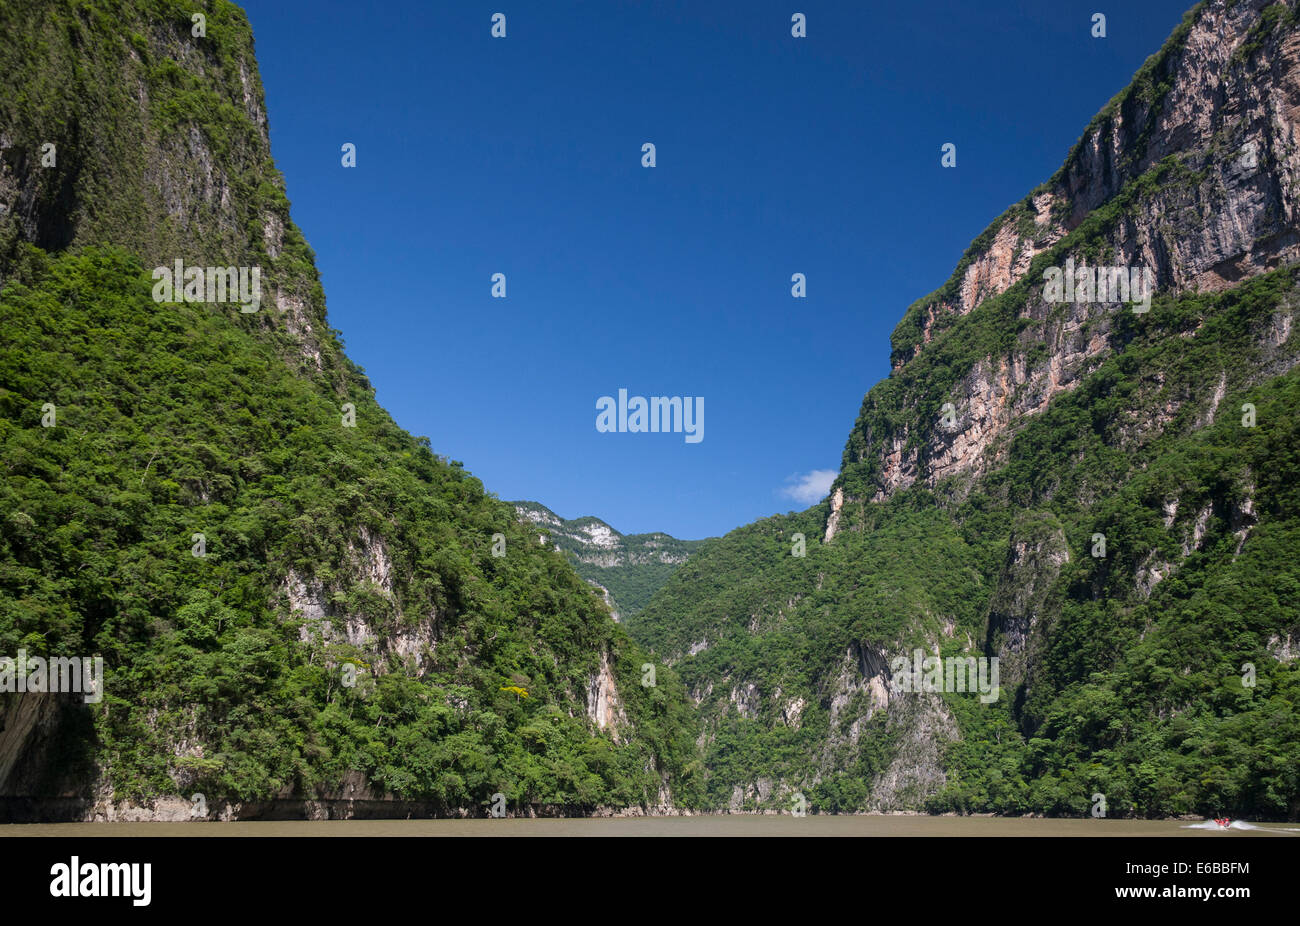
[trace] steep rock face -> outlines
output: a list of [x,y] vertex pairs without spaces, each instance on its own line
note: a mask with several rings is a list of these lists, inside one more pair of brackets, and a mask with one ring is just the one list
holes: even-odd
[[878,712],[889,709],[891,701],[891,677],[885,652],[856,640],[850,643],[836,669],[821,681],[822,703],[828,713],[828,734],[821,759],[818,778],[834,772],[838,767],[855,764],[860,742],[867,724]]
[[920,691],[895,700],[889,711],[889,728],[895,737],[895,750],[889,766],[872,779],[868,809],[878,813],[914,810],[925,805],[925,801],[940,791],[947,781],[943,760],[944,748],[960,736],[958,725],[939,697]]
[[271,159],[264,93],[252,54],[245,12],[229,2],[206,8],[206,37],[193,37],[189,10],[156,0],[127,5],[91,3],[76,13],[76,44],[68,40],[61,9],[49,3],[13,3],[0,10],[0,28],[19,41],[8,43],[0,61],[10,83],[0,100],[0,268],[10,263],[22,241],[53,250],[84,245],[117,245],[137,253],[148,268],[179,260],[206,266],[261,266],[264,310],[243,322],[286,335],[286,356],[305,359],[318,372],[342,376],[343,359],[325,324],[324,296],[306,243],[291,220],[282,177]]
[[[189,813],[189,793],[204,792],[213,816],[480,812],[490,794],[507,793],[517,810],[664,804],[693,738],[684,691],[663,666],[653,694],[623,682],[645,660],[574,571],[465,471],[394,425],[330,328],[313,255],[295,224],[270,152],[266,110],[246,15],[225,0],[201,3],[207,35],[191,33],[191,9],[166,0],[0,3],[0,311],[7,342],[0,359],[0,449],[8,467],[0,496],[0,649],[104,654],[108,692],[101,706],[0,694],[0,819],[175,818]],[[149,270],[178,260],[187,266],[259,267],[263,292],[257,312],[219,304],[157,303]],[[59,405],[60,428],[45,429],[32,413],[46,400]],[[581,752],[595,740],[614,752],[592,771]],[[505,558],[490,554],[497,532],[509,538]],[[206,553],[189,549],[196,533],[206,534]]]
[[[897,393],[889,393],[888,415],[876,394],[869,394],[845,453],[837,489],[875,501],[919,481],[931,488],[952,475],[977,476],[998,464],[1008,435],[1028,416],[1041,412],[1056,395],[1071,389],[1113,349],[1115,314],[1132,310],[1116,301],[1048,303],[1041,272],[1049,266],[1151,268],[1158,295],[1217,290],[1300,257],[1300,35],[1288,27],[1294,6],[1275,3],[1282,16],[1260,14],[1270,3],[1216,1],[1199,6],[1128,87],[1093,121],[1057,175],[1002,216],[976,240],[945,287],[912,305],[894,335],[893,368],[907,414],[899,417]],[[1015,334],[1009,349],[965,351],[970,366],[947,369],[950,387],[936,395],[929,369],[915,364],[937,340],[965,339],[957,322],[999,297],[1006,299],[978,323],[985,328],[1005,326]],[[959,421],[952,428],[941,427],[939,405],[952,401]],[[840,527],[841,499],[824,533],[829,540]]]
[[[1219,0],[1201,4],[1086,131],[1059,172],[979,235],[945,286],[911,306],[895,332],[892,374],[866,394],[828,501],[806,511],[740,528],[693,556],[628,627],[679,670],[700,706],[710,799],[718,806],[751,806],[764,780],[772,808],[798,790],[818,809],[1086,813],[1091,793],[1107,792],[1117,813],[1168,815],[1231,806],[1266,816],[1296,816],[1300,803],[1293,777],[1236,752],[1242,742],[1300,760],[1292,701],[1300,680],[1290,666],[1300,575],[1285,550],[1300,541],[1294,408],[1300,401],[1300,344],[1292,334],[1300,293],[1297,197],[1297,4]],[[903,691],[859,653],[903,656],[916,653],[1001,666],[997,698],[972,698],[969,689]],[[1155,292],[1135,308],[1112,293],[1049,302],[1048,269],[1149,269]],[[751,685],[764,705],[746,717],[725,701]],[[822,540],[794,559],[787,538],[796,531]],[[1250,769],[1227,785],[1224,765]],[[796,728],[786,705],[803,702]]]
[[610,730],[616,742],[619,740],[619,729],[627,725],[628,721],[611,667],[609,652],[601,652],[599,668],[591,676],[587,689],[587,713],[590,720],[601,730]]
[[1071,558],[1062,524],[1049,513],[1040,512],[1021,519],[1014,527],[1009,539],[1006,563],[994,588],[989,606],[986,650],[1001,660],[1001,683],[1012,690],[1024,677],[1030,636],[1045,619],[1044,610],[1062,567]]
[[59,740],[60,729],[64,724],[81,722],[84,731],[84,715],[76,711],[80,697],[76,695],[25,692],[0,697],[0,804],[11,795],[21,795],[39,789],[64,797],[73,797],[79,784],[78,777],[89,772],[83,750],[62,749]]
[[[329,585],[314,577],[303,577],[291,570],[282,585],[290,620],[300,620],[299,639],[303,644],[334,651],[328,662],[335,664],[344,651],[335,646],[342,644],[353,649],[361,666],[379,675],[389,671],[389,666],[399,666],[416,677],[424,676],[434,659],[439,637],[439,616],[436,608],[429,608],[426,614],[400,605],[391,556],[384,539],[362,526],[355,541],[349,543],[342,569],[336,570]],[[368,606],[363,609],[334,603],[347,589],[365,594]]]
[[[0,26],[9,38],[3,51],[6,92],[0,95],[0,268],[1,286],[24,242],[50,250],[114,244],[139,254],[144,264],[258,265],[262,268],[263,312],[239,320],[257,329],[289,333],[287,358],[309,357],[319,372],[323,351],[339,376],[341,355],[332,339],[318,340],[314,329],[324,329],[324,301],[310,253],[289,216],[282,178],[271,159],[263,90],[251,54],[247,20],[242,10],[227,3],[209,11],[207,39],[192,37],[189,15],[166,3],[82,8],[70,24],[55,3],[0,6]],[[42,730],[55,739],[84,720],[76,706],[51,697],[23,696],[9,709],[13,721],[0,728],[0,745],[39,767]],[[0,794],[50,791],[29,774],[24,781],[0,776]],[[305,609],[324,617],[327,606],[309,603],[303,589]],[[249,224],[264,228],[262,239],[248,237]],[[286,584],[298,591],[303,583],[290,573]],[[358,621],[344,617],[352,635]],[[39,715],[39,724],[18,722]]]
[[[845,768],[861,767],[871,739],[882,739],[891,742],[889,765],[875,772],[870,783],[869,800],[863,809],[883,813],[916,809],[946,784],[943,753],[948,744],[961,738],[958,726],[940,697],[932,693],[903,688],[890,670],[893,660],[900,657],[910,662],[910,654],[900,650],[890,653],[864,642],[852,641],[835,676],[827,680],[827,696],[829,700],[829,733],[812,785],[831,779]],[[929,651],[937,656],[937,645]],[[878,723],[869,725],[875,716]]]

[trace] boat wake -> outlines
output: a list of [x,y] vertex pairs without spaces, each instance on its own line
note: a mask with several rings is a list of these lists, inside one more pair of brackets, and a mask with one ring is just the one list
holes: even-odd
[[1200,823],[1187,825],[1181,828],[1202,829],[1216,831],[1226,831],[1231,829],[1240,830],[1261,830],[1288,832],[1300,832],[1300,828],[1276,828],[1256,826],[1242,821],[1233,821],[1225,826],[1214,820],[1208,820]]

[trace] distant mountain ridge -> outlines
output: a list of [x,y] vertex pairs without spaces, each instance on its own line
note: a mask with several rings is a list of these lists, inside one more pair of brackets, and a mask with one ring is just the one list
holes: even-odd
[[682,540],[662,532],[623,534],[601,519],[591,516],[569,520],[561,517],[540,503],[528,501],[510,502],[521,518],[544,528],[554,546],[566,554],[581,577],[602,589],[616,619],[639,612],[676,569],[690,557],[706,540]]

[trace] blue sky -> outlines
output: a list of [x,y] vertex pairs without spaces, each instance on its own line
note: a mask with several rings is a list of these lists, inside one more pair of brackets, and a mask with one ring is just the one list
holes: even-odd
[[[968,243],[1000,212],[1054,172],[1088,121],[1166,39],[1192,0],[1114,4],[995,0],[902,4],[688,0],[684,2],[387,2],[247,0],[268,107],[273,153],[286,179],[293,217],[317,253],[331,322],[397,422],[473,472],[501,499],[535,499],[569,519],[593,513],[625,533],[663,530],[685,539],[716,535],[769,514],[808,507],[787,490],[835,471],[865,391],[889,373],[889,335],[908,304],[943,284]],[[704,397],[704,440],[688,444],[681,434],[599,433],[596,402],[622,388],[634,395]],[[807,39],[791,38],[789,21],[796,10],[807,15]],[[1107,13],[1107,38],[1090,36],[1094,11]],[[940,167],[941,145],[957,145],[957,167]],[[491,276],[506,273],[506,299],[491,298]],[[791,297],[791,274],[807,277],[807,298]],[[491,38],[491,16],[506,14],[506,38]],[[356,144],[357,167],[340,165],[343,143]],[[656,145],[657,166],[641,167],[644,142]]]

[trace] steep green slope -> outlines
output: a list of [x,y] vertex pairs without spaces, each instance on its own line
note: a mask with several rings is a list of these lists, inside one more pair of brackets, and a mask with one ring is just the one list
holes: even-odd
[[570,520],[561,518],[544,506],[534,502],[521,501],[511,503],[520,516],[534,523],[546,536],[549,542],[564,552],[580,576],[608,592],[614,612],[624,618],[637,614],[682,563],[686,561],[704,541],[680,540],[662,532],[639,534],[622,534],[600,519],[591,516]]
[[[130,255],[92,250],[53,259],[36,250],[0,296],[0,317],[11,346],[0,357],[0,441],[5,461],[0,652],[102,654],[108,666],[105,702],[94,710],[98,742],[77,743],[108,770],[117,793],[135,799],[187,789],[241,800],[328,792],[355,769],[381,791],[465,807],[501,790],[511,802],[624,805],[655,797],[660,782],[648,770],[656,750],[674,756],[672,716],[664,691],[638,685],[641,659],[561,557],[541,547],[475,480],[396,427],[366,393],[357,392],[357,426],[344,428],[337,404],[292,374],[268,347],[206,307],[154,305],[148,276]],[[290,611],[284,576],[336,579],[328,621],[368,624],[381,639],[409,634],[422,648],[384,654],[387,665],[373,666],[366,646],[314,636],[304,615]],[[592,735],[582,702],[603,651],[610,655],[637,736],[630,746]],[[343,554],[359,529],[384,538],[391,582],[369,579]],[[363,670],[355,687],[343,686],[340,665],[350,662]],[[491,556],[491,534],[506,533],[508,556]],[[40,425],[45,400],[56,406],[55,427]],[[205,555],[193,556],[193,534],[204,534]],[[178,731],[203,749],[177,750]]]
[[[882,510],[874,527],[830,546],[817,541],[826,506],[797,515],[771,517],[711,542],[679,571],[639,617],[628,623],[630,632],[676,666],[688,688],[702,704],[709,805],[717,807],[789,806],[789,794],[800,789],[820,811],[857,809],[871,777],[884,769],[892,755],[880,716],[848,738],[844,730],[868,708],[871,696],[869,689],[834,685],[845,661],[867,664],[876,657],[858,642],[900,632],[909,618],[931,616],[930,630],[940,630],[939,615],[949,616],[963,632],[974,633],[980,622],[978,592],[981,582],[974,555],[950,519],[927,499],[908,496]],[[806,556],[794,555],[799,533],[805,535]],[[754,787],[746,800],[732,792]]]
[[[81,817],[135,808],[161,815],[202,792],[208,813],[240,817],[311,799],[333,814],[331,801],[404,801],[399,812],[481,811],[500,792],[512,807],[654,805],[691,799],[694,726],[680,681],[661,665],[654,686],[642,685],[644,656],[613,621],[598,595],[475,479],[394,424],[328,325],[311,253],[291,220],[269,147],[247,20],[232,4],[51,2],[0,5],[5,89],[0,195],[5,205],[0,258],[0,460],[0,654],[103,656],[104,700],[86,705],[80,695],[0,694],[0,815],[10,818]],[[265,298],[255,314],[224,303],[157,303],[149,270],[178,258],[189,264],[261,266]],[[44,140],[57,143],[57,168],[38,165]],[[207,36],[190,35],[191,11],[207,11]],[[506,536],[505,556],[491,553],[496,533]]]
[[[873,807],[872,787],[893,762],[913,773],[931,764],[947,778],[890,793],[891,805],[965,811],[1087,813],[1094,793],[1104,793],[1113,814],[1224,813],[1293,818],[1300,795],[1300,671],[1288,654],[1300,635],[1300,430],[1294,412],[1300,397],[1295,343],[1287,340],[1289,372],[1251,386],[1241,375],[1278,356],[1258,343],[1258,333],[1300,305],[1296,270],[1287,268],[1223,294],[1160,301],[1131,339],[1094,374],[1017,434],[1006,467],[989,475],[958,503],[917,485],[867,509],[861,528],[818,543],[827,505],[790,517],[769,518],[705,545],[628,626],[632,635],[672,662],[703,707],[709,804],[727,804],[782,806],[799,789],[822,811]],[[955,721],[953,742],[918,743],[901,753],[904,724],[889,722],[860,679],[887,672],[884,652],[998,653],[999,617],[1023,594],[1038,596],[1032,611],[1045,639],[1031,676],[1002,656],[1003,697],[990,706],[961,693],[943,693],[939,716]],[[1069,558],[1047,588],[1029,589],[1011,567],[1017,545],[1041,551],[1055,541]],[[1160,434],[1126,434],[1132,420],[1188,394],[1206,398],[1186,404]],[[794,533],[808,537],[805,557],[792,555]],[[1255,405],[1256,427],[1243,427],[1241,407]],[[1106,535],[1107,556],[1091,556],[1097,532]],[[1222,399],[1212,401],[1220,373],[1229,374]],[[1198,428],[1214,403],[1220,410],[1213,424]],[[1241,684],[1246,664],[1254,667],[1253,688]]]
[[[799,791],[818,809],[1088,813],[1104,802],[1110,815],[1204,813],[1296,818],[1300,813],[1300,671],[1300,574],[1292,556],[1300,539],[1297,340],[1298,159],[1293,140],[1300,96],[1300,55],[1294,3],[1259,7],[1220,1],[1202,4],[1086,131],[1058,174],[998,220],[974,242],[947,284],[911,307],[894,335],[894,372],[866,395],[829,502],[792,517],[770,518],[705,545],[628,625],[630,633],[676,667],[701,708],[707,802],[714,807],[786,807]],[[1044,270],[1067,264],[1151,267],[1159,283],[1148,313],[1113,302],[1050,303],[1044,299]],[[909,690],[898,666],[918,649],[931,656],[999,660],[1001,690],[990,704],[970,692]],[[806,556],[795,556],[794,533],[805,534]]]
[[[264,97],[254,57],[252,33],[243,10],[224,0],[191,3],[178,0],[40,0],[36,2],[0,1],[0,88],[0,203],[0,284],[25,242],[52,251],[83,245],[116,245],[140,256],[146,269],[180,260],[206,266],[258,266],[262,269],[263,310],[231,319],[275,343],[298,371],[340,390],[360,373],[343,358],[341,344],[325,322],[325,304],[311,249],[291,219],[283,179],[271,158]],[[204,15],[203,36],[195,36],[195,15]]]

